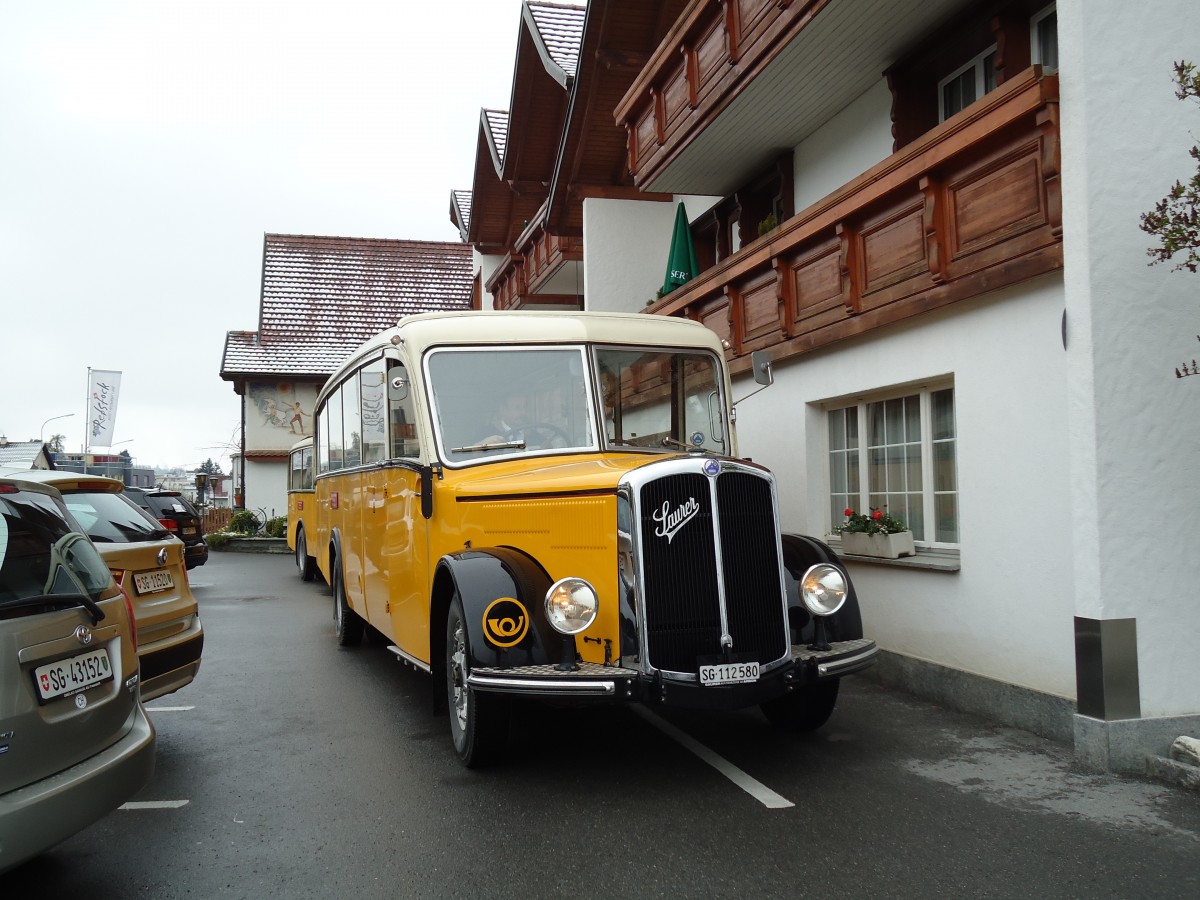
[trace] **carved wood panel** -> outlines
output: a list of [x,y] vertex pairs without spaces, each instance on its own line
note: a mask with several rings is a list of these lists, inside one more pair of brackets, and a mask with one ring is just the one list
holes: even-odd
[[1037,141],[1033,141],[999,160],[989,161],[962,174],[947,184],[948,204],[953,239],[952,258],[956,259],[1008,238],[1017,233],[1045,224],[1046,218],[1041,181],[1040,162],[1040,149]]
[[687,77],[687,67],[682,59],[679,65],[668,76],[664,84],[663,93],[663,102],[664,116],[663,131],[668,132],[681,115],[690,110],[690,92]]
[[832,238],[813,248],[807,248],[804,252],[787,259],[787,271],[793,283],[794,309],[791,332],[799,333],[821,327],[843,317],[845,312],[842,302],[842,288],[838,241]]
[[657,148],[657,123],[655,119],[656,104],[650,102],[643,110],[636,123],[635,132],[636,167],[639,169]]
[[724,295],[707,303],[697,309],[695,319],[717,334],[719,338],[732,343],[732,335],[729,314],[729,299]]
[[708,29],[700,35],[695,44],[698,90],[706,87],[714,77],[723,71],[723,64],[726,59],[726,50],[722,18],[716,17],[709,22]]
[[917,199],[908,197],[900,204],[860,226],[861,267],[856,274],[861,277],[862,293],[866,306],[866,297],[898,284],[917,275],[928,274],[923,218],[924,208],[923,198]]
[[776,275],[773,269],[768,269],[756,277],[742,284],[739,289],[741,313],[740,342],[743,351],[751,344],[765,337],[777,337],[781,326],[780,301]]

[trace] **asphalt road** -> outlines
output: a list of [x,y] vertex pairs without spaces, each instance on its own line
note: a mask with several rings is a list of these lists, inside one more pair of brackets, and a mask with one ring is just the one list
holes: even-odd
[[135,800],[155,807],[120,810],[0,880],[0,898],[73,898],[540,897],[1200,897],[1200,795],[1144,780],[1078,773],[1067,747],[882,688],[863,675],[847,679],[834,719],[817,735],[790,739],[773,733],[758,713],[660,716],[619,707],[583,711],[527,705],[515,716],[513,745],[503,766],[478,773],[460,767],[449,744],[447,718],[432,716],[426,677],[402,666],[378,643],[340,650],[332,640],[331,599],[323,584],[302,584],[289,557],[214,553],[208,565],[191,572],[207,632],[204,661],[197,682],[149,705],[158,731],[157,774]]

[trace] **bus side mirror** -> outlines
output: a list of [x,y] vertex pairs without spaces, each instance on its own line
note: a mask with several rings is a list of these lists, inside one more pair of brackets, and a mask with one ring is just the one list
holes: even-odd
[[767,351],[754,351],[751,357],[753,374],[755,382],[765,387],[773,384],[773,375],[770,356]]

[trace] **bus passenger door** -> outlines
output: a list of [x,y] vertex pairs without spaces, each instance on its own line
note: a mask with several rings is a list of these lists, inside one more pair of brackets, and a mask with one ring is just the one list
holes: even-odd
[[372,472],[364,521],[364,531],[366,536],[367,608],[370,623],[385,634],[406,653],[427,662],[427,636],[425,645],[419,643],[427,632],[427,612],[428,578],[426,522],[421,514],[420,497],[420,474],[416,468],[393,464]]
[[417,433],[415,410],[407,370],[398,360],[389,359],[382,384],[387,400],[379,431],[373,427],[369,434],[383,443],[388,461],[371,472],[364,526],[367,542],[367,608],[370,623],[389,637],[404,653],[428,663],[428,583],[429,577],[427,523],[421,513],[420,439]]

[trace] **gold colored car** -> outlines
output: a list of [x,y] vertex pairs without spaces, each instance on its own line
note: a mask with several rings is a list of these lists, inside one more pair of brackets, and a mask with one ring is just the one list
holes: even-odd
[[48,486],[0,476],[0,687],[0,872],[6,871],[84,828],[122,804],[149,780],[154,767],[155,733],[139,702],[136,639],[129,602],[91,543],[70,516],[58,492]]
[[200,667],[204,634],[196,600],[190,589],[185,561],[185,545],[136,504],[123,496],[123,484],[116,479],[65,471],[31,471],[21,476],[50,485],[61,491],[67,507],[94,543],[113,575],[131,599],[138,632],[142,698],[145,702],[175,691],[192,682]]

